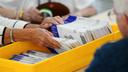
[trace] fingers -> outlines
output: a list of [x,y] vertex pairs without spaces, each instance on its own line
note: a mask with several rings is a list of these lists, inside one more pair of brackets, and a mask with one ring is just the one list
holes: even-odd
[[41,24],[41,28],[46,29],[47,29],[53,25],[51,24],[45,23],[47,24]]
[[51,37],[49,37],[51,36],[47,37],[47,42],[45,43],[49,46],[47,47],[56,48],[60,48],[60,46],[59,42],[58,42]]
[[62,24],[64,24],[63,18],[59,17],[61,16],[57,16],[55,17],[54,18],[54,19],[57,23]]
[[70,16],[68,15],[64,16],[61,18],[64,20],[68,18]]
[[43,29],[41,30],[45,31],[45,34],[49,36],[53,36],[53,35],[50,31]]
[[44,20],[41,24],[41,28],[43,28],[47,29],[51,27],[53,23],[54,24],[58,24],[53,18],[49,18],[49,17],[45,19]]
[[37,28],[39,29],[35,29],[31,30],[34,32],[29,32],[33,34],[31,38],[29,40],[41,47],[45,46],[46,47],[56,48],[60,48],[60,45],[58,41],[57,43],[57,41],[53,39],[53,37],[52,33],[44,29],[43,29]]
[[50,17],[48,22],[50,23],[48,24],[59,24],[54,17]]
[[59,17],[61,16],[57,16],[55,17],[49,17],[44,20],[44,23],[48,23],[59,24],[63,24],[64,23],[63,18]]
[[42,47],[43,46],[53,48],[60,48],[60,44],[56,41],[50,37],[48,37],[48,40],[46,37],[45,43],[43,39],[38,43],[38,46]]
[[42,28],[48,28],[52,26],[52,24],[56,24],[56,25],[60,24],[64,24],[63,18],[59,17],[61,16],[58,16],[54,17],[49,17],[45,18],[43,22],[41,24]]
[[51,37],[52,36],[54,35],[52,33],[48,31],[48,33]]
[[46,37],[46,40],[45,45],[46,43],[47,47],[56,48],[60,48],[60,44],[55,40],[54,40],[52,35],[51,37],[51,32],[50,32],[46,30],[45,31],[46,35],[45,33]]

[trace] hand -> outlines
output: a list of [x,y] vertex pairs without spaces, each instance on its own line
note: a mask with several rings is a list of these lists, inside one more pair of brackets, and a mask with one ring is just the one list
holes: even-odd
[[53,34],[48,31],[44,29],[37,29],[35,30],[34,30],[32,34],[31,41],[38,44],[40,46],[42,46],[54,48],[59,48],[60,46],[60,45],[57,41],[52,38],[53,36],[51,35]]
[[53,25],[51,24],[58,24],[56,25],[60,24],[64,24],[63,18],[59,17],[61,16],[58,16],[54,17],[49,17],[45,18],[41,24],[41,28],[43,28],[47,29]]
[[124,37],[128,37],[128,16],[123,14],[116,14],[117,20],[118,25],[120,30]]
[[26,10],[25,9],[23,16],[23,20],[29,21],[32,22],[41,23],[43,19],[43,18],[40,13],[36,8],[31,8]]
[[[56,48],[60,48],[60,44],[55,40],[52,38],[52,34],[48,31],[44,29],[36,28],[30,28],[26,29],[13,29],[13,37],[14,41],[17,41],[15,42],[20,41],[29,41],[33,42],[33,43],[38,45],[38,46],[42,47],[46,46],[44,47]],[[5,36],[5,44],[11,43],[10,42],[10,29],[6,29]]]

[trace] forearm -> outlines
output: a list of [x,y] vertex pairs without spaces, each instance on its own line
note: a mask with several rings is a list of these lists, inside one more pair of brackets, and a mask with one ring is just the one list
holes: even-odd
[[[24,27],[23,25],[24,29],[23,28],[15,27],[14,26],[13,33],[13,37],[14,41],[30,41],[28,39],[32,38],[30,37],[32,33],[31,33],[33,29],[37,28],[40,28],[40,25],[28,23],[28,25],[27,23]],[[4,43],[2,44],[6,45],[11,43],[11,39],[10,36],[11,38],[10,34],[11,30],[10,28],[6,28],[5,33],[3,33],[4,35]],[[31,27],[32,29],[30,29]]]
[[16,13],[17,15],[16,11],[17,10],[5,8],[4,7],[0,7],[0,15],[4,16],[5,17],[15,19],[16,17]]
[[[31,24],[27,24],[25,28],[26,29],[13,29],[12,32],[12,36],[13,40],[17,42],[18,41],[30,41],[29,38],[30,40],[31,36],[33,33],[32,34],[33,31],[31,30],[34,30],[29,28],[40,28],[38,26]],[[11,38],[10,34],[11,30],[10,28],[6,28],[5,32],[3,36],[4,36],[4,45],[10,44],[11,42]],[[31,35],[30,36],[30,34],[31,34]]]
[[[29,40],[31,37],[30,33],[31,35],[33,31],[32,30],[34,29],[12,29],[12,37],[15,42],[20,41],[31,41]],[[11,29],[7,28],[6,29],[4,36],[4,44],[6,45],[11,43],[11,39],[10,32],[11,34]]]
[[77,12],[76,14],[78,14],[78,16],[83,16],[87,17],[92,16],[96,14],[96,9],[94,7],[90,6],[88,7],[83,9]]

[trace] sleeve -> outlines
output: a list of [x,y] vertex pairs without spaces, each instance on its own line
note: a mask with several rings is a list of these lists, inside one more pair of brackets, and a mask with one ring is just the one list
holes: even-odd
[[112,70],[110,65],[109,65],[111,61],[112,59],[113,61],[113,59],[112,55],[116,52],[112,52],[114,51],[112,44],[107,44],[105,45],[101,48],[97,50],[95,55],[94,59],[90,65],[86,70],[85,72],[111,72],[111,70]]
[[5,26],[0,26],[0,45],[4,45],[4,35],[6,28]]
[[29,22],[22,21],[20,20],[16,20],[10,19],[0,16],[0,26],[4,26],[10,28],[14,28],[23,29]]
[[86,71],[87,72],[128,72],[128,67],[127,69],[128,65],[128,55],[127,57],[128,53],[128,38],[124,38],[116,42],[109,43],[103,46],[98,50],[97,51],[95,55],[94,59]]
[[113,0],[95,0],[92,4],[92,5],[95,9],[96,7],[97,13],[99,13],[103,12],[112,8],[113,4]]

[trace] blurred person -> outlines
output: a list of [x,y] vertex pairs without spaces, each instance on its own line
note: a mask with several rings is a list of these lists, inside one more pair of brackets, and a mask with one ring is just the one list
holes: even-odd
[[128,43],[128,6],[127,8],[128,4],[128,0],[114,0],[114,10],[117,17],[117,20],[119,28],[123,36],[123,39],[122,39],[118,41],[113,43],[109,43],[103,46],[99,49],[97,50],[93,60],[91,64],[89,66],[85,72],[128,72],[128,55],[127,57],[128,53],[128,45],[127,47]]
[[[6,8],[12,9],[13,10],[17,10],[14,12],[14,13],[18,15],[17,13],[15,13],[15,12],[21,10],[19,9],[23,9],[24,14],[26,14],[29,16],[26,18],[22,18],[25,20],[31,21],[29,20],[34,21],[32,20],[36,21],[37,19],[37,22],[40,22],[43,18],[40,13],[39,10],[36,9],[37,6],[41,4],[47,3],[49,0],[3,0],[5,1],[1,0],[0,2],[0,6]],[[71,15],[84,16],[85,16],[84,14],[88,15],[86,14],[89,12],[84,11],[86,12],[83,12],[85,8],[86,8],[88,7],[88,8],[91,12],[95,12],[89,8],[91,7],[89,7],[88,6],[94,1],[92,0],[80,0],[82,1],[76,0],[65,0],[67,1],[63,0],[51,0],[51,2],[56,2],[62,4],[68,8],[70,12]],[[33,7],[35,8],[32,8]],[[27,12],[29,13],[26,13]]]

